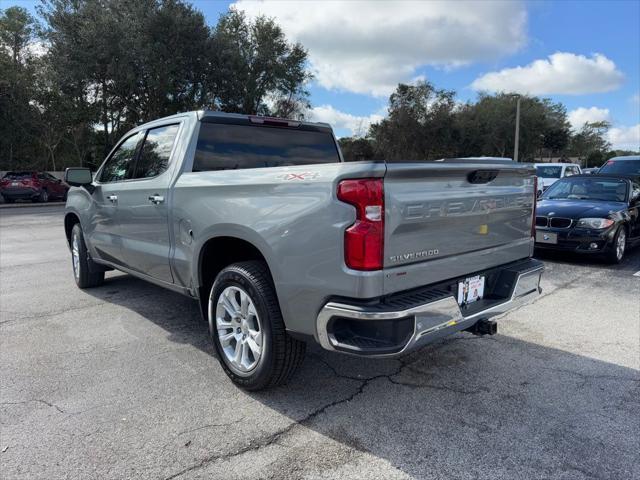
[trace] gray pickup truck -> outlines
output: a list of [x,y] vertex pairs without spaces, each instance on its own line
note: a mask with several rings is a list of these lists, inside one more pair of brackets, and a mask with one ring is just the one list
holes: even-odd
[[230,378],[243,388],[256,390],[285,382],[302,362],[307,341],[315,341],[328,350],[372,357],[396,356],[458,331],[466,329],[478,334],[495,333],[495,322],[487,320],[537,296],[543,264],[530,258],[535,244],[532,236],[536,190],[533,167],[502,160],[465,159],[415,163],[344,162],[331,128],[325,124],[201,111],[175,115],[140,126],[125,134],[93,177],[89,169],[69,168],[64,179],[71,186],[63,219],[76,283],[81,288],[101,286],[106,270],[116,269],[196,299],[207,321],[220,363]]

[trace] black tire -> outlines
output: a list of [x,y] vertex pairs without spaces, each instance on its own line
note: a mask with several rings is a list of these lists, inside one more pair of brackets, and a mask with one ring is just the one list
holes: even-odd
[[13,198],[9,198],[5,197],[4,199],[5,203],[10,204],[14,203],[15,201],[15,199]]
[[[72,268],[77,286],[82,289],[96,287],[103,284],[105,272],[99,271],[99,266],[90,259],[84,240],[82,229],[78,222],[73,227],[70,238],[72,254]],[[74,248],[78,248],[78,262],[76,267]]]
[[[293,338],[287,334],[270,274],[265,263],[260,261],[248,261],[230,265],[220,272],[210,290],[208,309],[208,316],[211,336],[222,368],[232,381],[243,389],[254,391],[268,388],[284,384],[290,379],[302,362],[307,344]],[[216,310],[220,294],[229,287],[237,287],[248,295],[256,310],[262,336],[262,351],[255,367],[248,372],[238,373],[225,354],[219,338],[216,323]]]
[[[613,264],[617,264],[621,263],[624,258],[626,252],[627,238],[626,230],[624,226],[620,226],[616,232],[612,246],[607,254],[607,261]],[[620,245],[622,242],[622,246]]]
[[47,203],[49,200],[49,195],[47,190],[46,189],[42,189],[38,197],[37,198],[37,202],[42,203]]

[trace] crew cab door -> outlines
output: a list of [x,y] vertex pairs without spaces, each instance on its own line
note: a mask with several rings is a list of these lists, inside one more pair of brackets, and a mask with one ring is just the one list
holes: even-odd
[[151,128],[142,133],[143,138],[132,177],[129,181],[125,182],[118,193],[118,209],[117,218],[122,239],[125,264],[128,268],[162,281],[172,283],[173,279],[170,266],[170,235],[168,221],[168,195],[171,178],[169,167],[171,163],[171,157],[180,124],[174,123]]
[[123,139],[105,162],[96,177],[95,188],[92,194],[94,213],[91,217],[89,225],[85,225],[86,233],[89,239],[89,244],[93,254],[104,260],[121,265],[125,263],[123,255],[121,233],[117,216],[120,192],[131,175],[139,145],[143,137],[139,131]]

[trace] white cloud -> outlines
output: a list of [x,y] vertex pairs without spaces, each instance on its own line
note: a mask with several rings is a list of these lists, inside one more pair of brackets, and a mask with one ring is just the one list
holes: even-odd
[[611,128],[608,133],[608,139],[611,143],[614,149],[640,151],[640,123],[633,126],[625,127],[626,126],[621,127]]
[[330,105],[322,105],[311,109],[308,116],[309,120],[315,122],[325,122],[330,124],[335,130],[344,129],[350,131],[350,135],[366,135],[369,127],[372,123],[378,122],[384,118],[384,110],[367,116],[358,116],[343,112],[336,109]]
[[497,72],[490,72],[478,78],[471,85],[476,90],[515,92],[536,95],[559,94],[584,94],[610,91],[620,87],[625,76],[617,69],[615,63],[602,54],[594,54],[591,58],[581,55],[563,52],[557,52],[544,59],[537,60],[524,67],[507,68]]
[[251,19],[262,13],[275,18],[289,39],[301,42],[309,51],[310,62],[319,84],[326,88],[384,97],[394,90],[398,82],[407,82],[418,75],[418,68],[425,65],[453,67],[483,60],[491,60],[516,51],[526,42],[526,11],[522,2],[424,1],[381,2],[377,1],[307,1],[303,2],[239,0],[232,7],[245,11]]
[[609,109],[593,107],[587,108],[581,107],[568,112],[568,119],[574,130],[578,131],[583,127],[585,123],[590,123],[604,121],[610,121],[611,118]]
[[637,94],[632,95],[630,99],[630,100],[634,105],[639,106],[640,104],[640,93],[635,93]]

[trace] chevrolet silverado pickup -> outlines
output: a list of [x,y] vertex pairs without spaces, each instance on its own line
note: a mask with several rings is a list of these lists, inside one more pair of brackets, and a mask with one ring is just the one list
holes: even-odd
[[116,269],[196,299],[207,322],[221,367],[234,382],[245,389],[255,390],[286,383],[303,359],[306,343],[313,340],[327,350],[377,358],[399,355],[455,332],[494,333],[496,322],[487,320],[537,296],[544,265],[531,258],[534,246],[536,182],[533,166],[496,159],[457,159],[420,163],[344,162],[330,125],[253,116],[202,111],[180,114],[147,123],[126,133],[93,176],[89,169],[69,168],[64,177],[70,186],[63,224],[71,253],[74,278],[80,289],[102,285],[106,271]]

